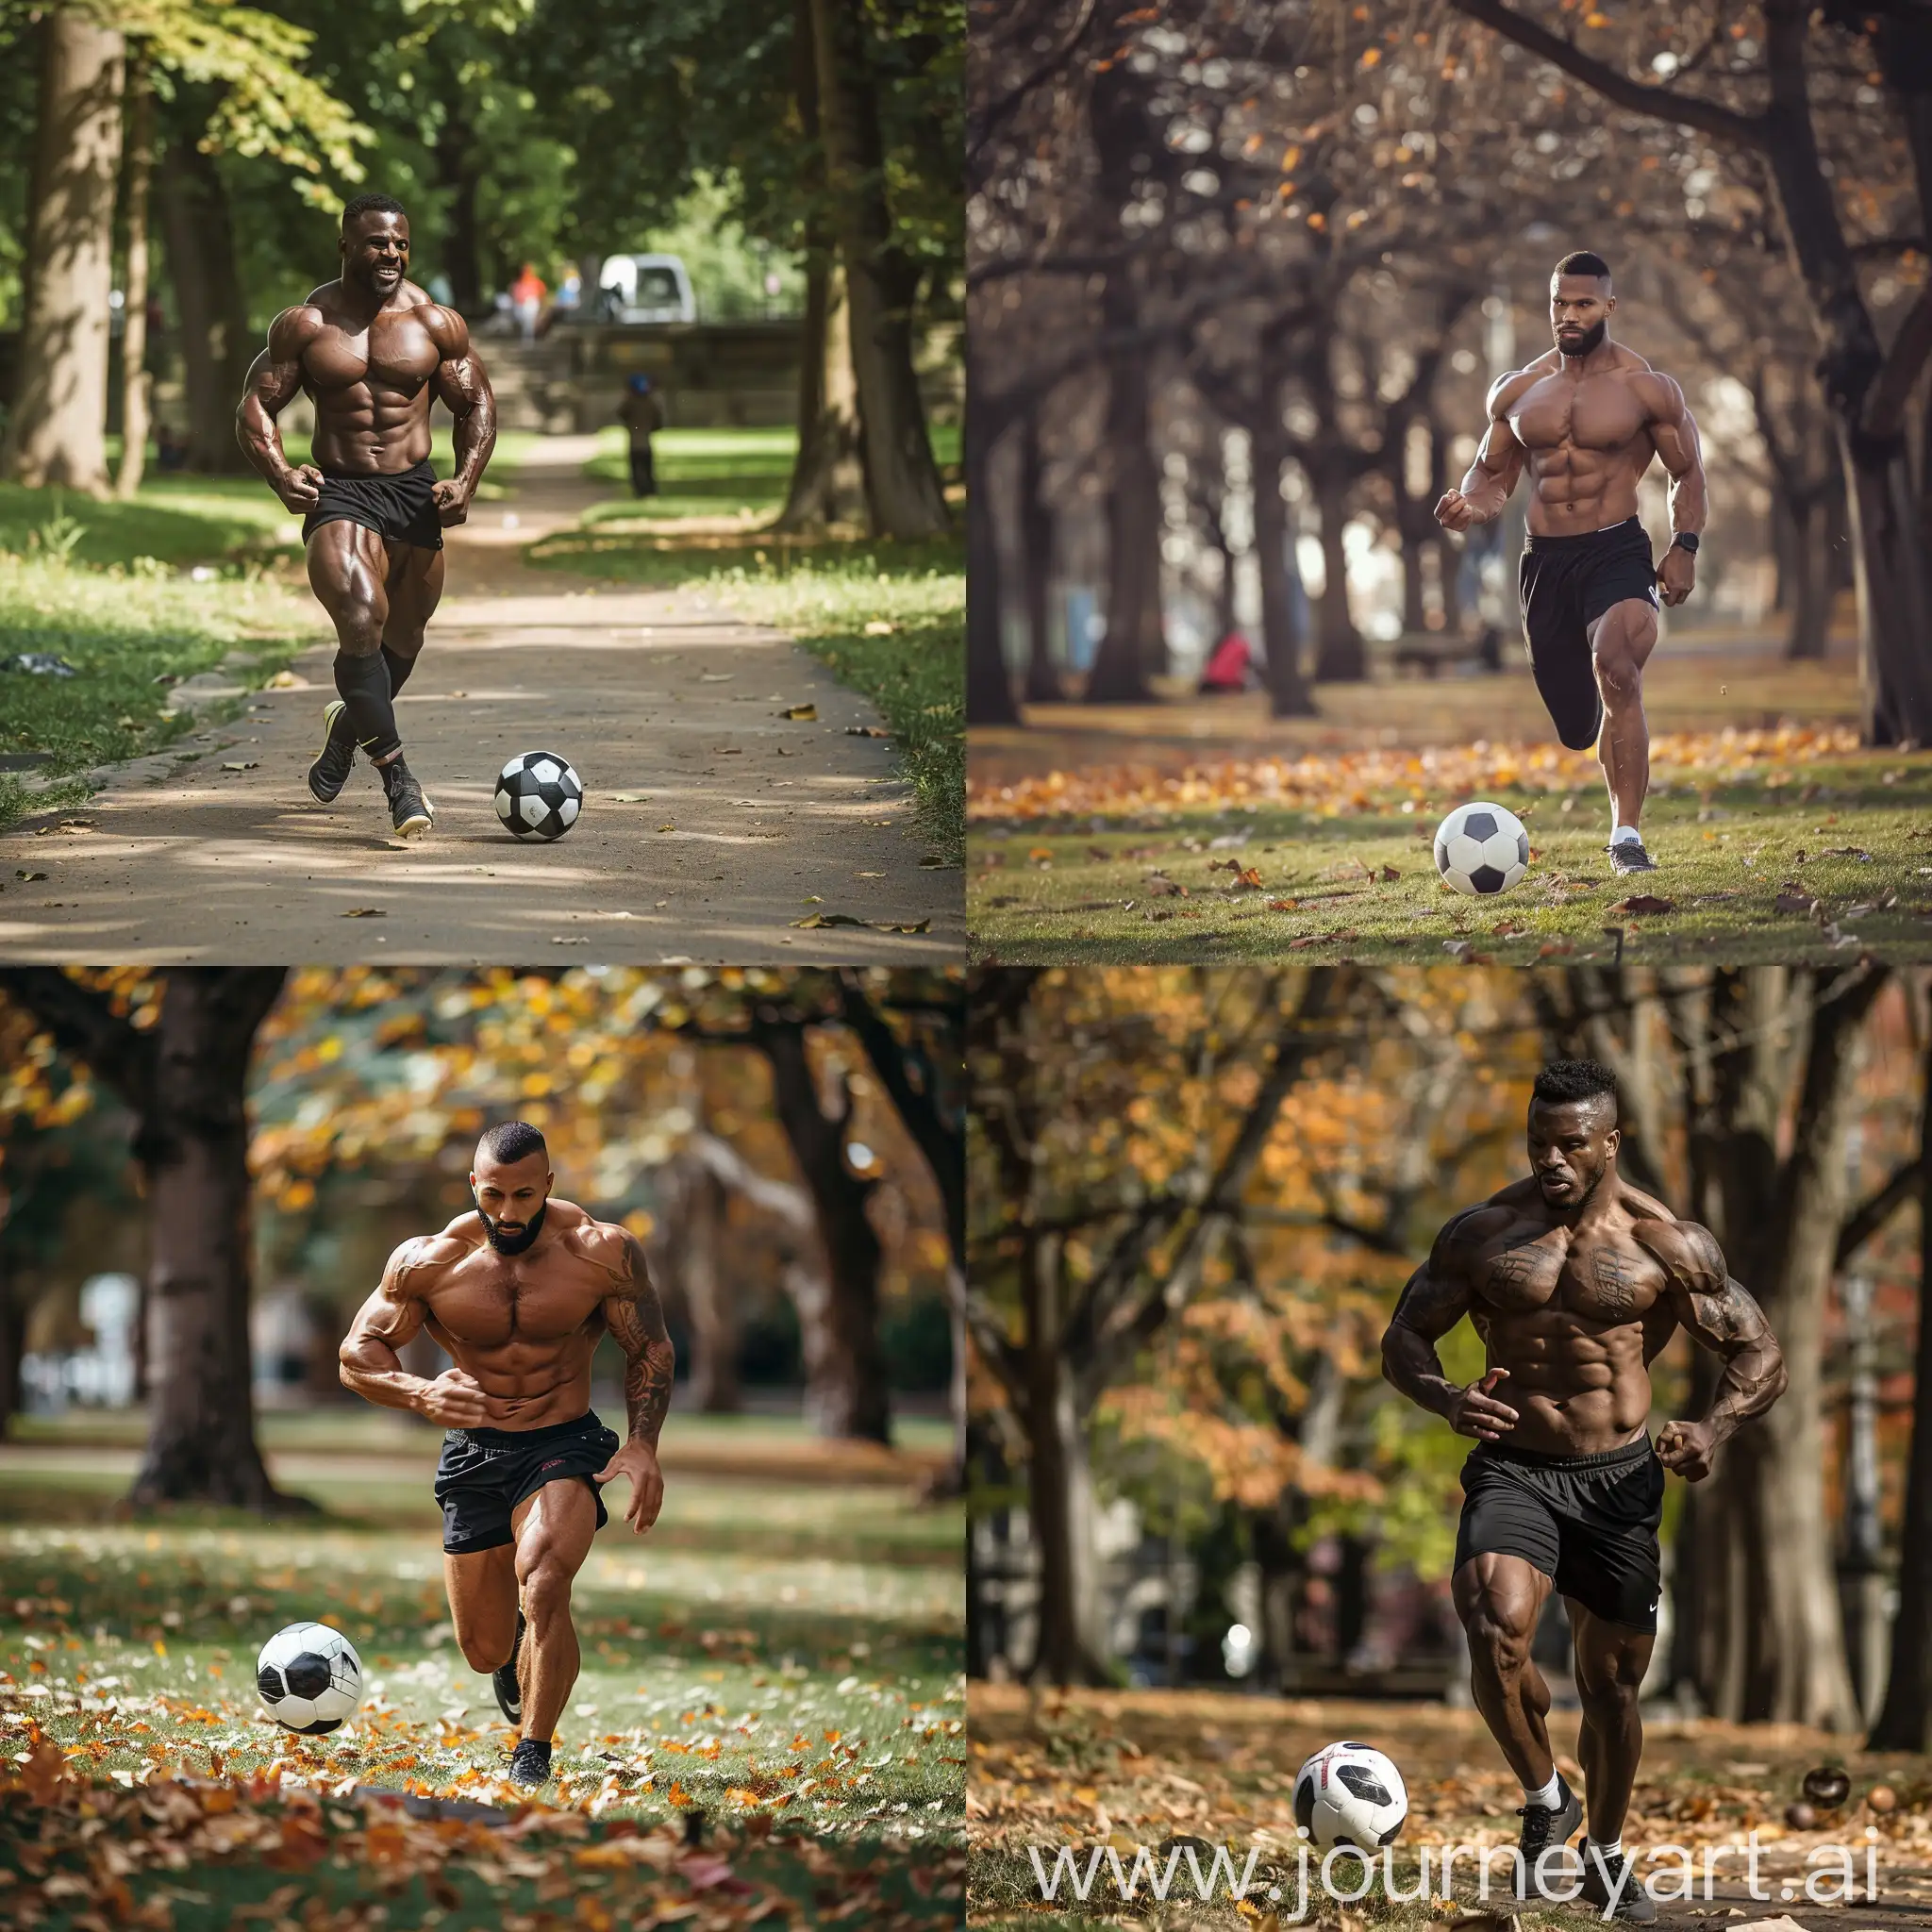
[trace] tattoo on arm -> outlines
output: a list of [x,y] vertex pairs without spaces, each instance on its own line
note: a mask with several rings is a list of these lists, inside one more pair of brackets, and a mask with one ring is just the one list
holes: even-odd
[[669,1406],[675,1374],[675,1351],[666,1329],[660,1301],[650,1279],[643,1249],[635,1237],[625,1234],[620,1283],[604,1304],[609,1330],[626,1357],[625,1387],[630,1436],[656,1447]]
[[1742,1285],[1730,1276],[1721,1248],[1707,1229],[1689,1223],[1676,1224],[1682,1252],[1669,1271],[1678,1320],[1699,1344],[1724,1358],[1725,1367],[1706,1422],[1726,1436],[1740,1423],[1769,1408],[1787,1387],[1788,1374],[1779,1346],[1759,1306]]
[[1459,1391],[1445,1375],[1435,1345],[1470,1309],[1470,1298],[1455,1240],[1459,1222],[1452,1222],[1440,1233],[1429,1259],[1418,1269],[1405,1287],[1382,1343],[1384,1376],[1391,1385],[1421,1407],[1441,1413]]

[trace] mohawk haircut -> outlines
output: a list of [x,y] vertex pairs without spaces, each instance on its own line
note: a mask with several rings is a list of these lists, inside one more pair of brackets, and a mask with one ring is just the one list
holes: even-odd
[[547,1159],[547,1144],[541,1131],[525,1121],[509,1121],[493,1125],[484,1132],[478,1142],[477,1154],[500,1165],[512,1165],[532,1155],[541,1154]]
[[352,221],[365,214],[374,213],[406,215],[407,211],[402,204],[392,196],[378,192],[366,192],[353,197],[344,205],[341,217],[341,232],[345,234]]
[[1601,1063],[1589,1059],[1566,1059],[1551,1062],[1540,1072],[1533,1085],[1533,1099],[1547,1103],[1562,1104],[1607,1097],[1619,1111],[1619,1090],[1615,1074]]

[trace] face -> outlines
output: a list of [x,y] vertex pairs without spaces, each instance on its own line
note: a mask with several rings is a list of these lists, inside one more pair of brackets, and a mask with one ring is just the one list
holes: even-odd
[[1590,353],[1604,338],[1609,317],[1617,305],[1607,280],[1586,275],[1553,277],[1550,308],[1553,332],[1557,347],[1567,354],[1579,355]]
[[1548,1102],[1533,1099],[1528,1114],[1527,1145],[1533,1173],[1545,1201],[1555,1208],[1577,1208],[1588,1201],[1612,1164],[1620,1138],[1613,1103],[1605,1095],[1579,1101]]
[[385,297],[396,290],[407,273],[409,254],[409,231],[407,216],[373,211],[358,217],[339,242],[344,279]]
[[497,1163],[480,1152],[470,1180],[476,1206],[491,1228],[492,1243],[513,1251],[545,1206],[553,1181],[544,1155],[536,1152],[514,1163]]

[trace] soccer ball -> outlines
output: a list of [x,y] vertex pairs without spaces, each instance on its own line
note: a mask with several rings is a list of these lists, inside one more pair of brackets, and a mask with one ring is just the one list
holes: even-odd
[[562,757],[546,751],[531,751],[514,758],[504,766],[495,787],[494,807],[501,821],[518,838],[558,839],[575,824],[581,809],[584,787],[577,774]]
[[1293,1808],[1296,1822],[1319,1847],[1352,1846],[1364,1851],[1392,1842],[1407,1816],[1407,1790],[1395,1765],[1386,1754],[1360,1742],[1346,1740],[1328,1744],[1309,1757],[1298,1772],[1293,1790]]
[[257,1682],[260,1698],[276,1723],[289,1730],[308,1735],[325,1734],[338,1729],[358,1704],[363,1686],[360,1659],[346,1637],[326,1624],[306,1621],[285,1627],[270,1639],[259,1653]]
[[1529,851],[1526,828],[1507,808],[1492,803],[1477,802],[1459,806],[1443,820],[1435,834],[1434,854],[1438,873],[1460,893],[1483,895],[1500,892],[1516,884],[1527,871]]

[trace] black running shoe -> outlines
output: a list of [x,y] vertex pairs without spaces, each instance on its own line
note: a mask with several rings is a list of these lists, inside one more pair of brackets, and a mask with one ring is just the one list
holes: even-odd
[[308,773],[308,787],[318,803],[327,805],[335,800],[351,774],[357,748],[353,729],[348,721],[346,704],[339,698],[325,706],[325,741]]
[[536,1787],[546,1783],[552,1775],[550,1764],[552,1746],[548,1740],[525,1740],[517,1745],[512,1755],[508,1774],[509,1782],[525,1787]]
[[1587,1837],[1579,1848],[1585,1864],[1579,1898],[1605,1915],[1615,1890],[1618,1903],[1607,1914],[1613,1922],[1639,1924],[1655,1924],[1657,1916],[1656,1904],[1643,1887],[1627,1856],[1607,1861],[1597,1857]]
[[1620,874],[1656,871],[1658,867],[1639,840],[1619,840],[1611,842],[1607,848],[1613,870]]
[[512,1725],[520,1725],[522,1719],[521,1692],[517,1672],[517,1664],[525,1626],[525,1613],[519,1607],[512,1651],[508,1659],[492,1673],[492,1685],[496,1700],[503,1714]]
[[420,835],[431,827],[434,813],[418,782],[408,771],[403,758],[398,757],[389,764],[380,768],[384,787],[391,810],[393,826],[397,834],[406,840]]
[[1524,1820],[1518,1842],[1522,1862],[1515,1896],[1522,1901],[1538,1895],[1536,1871],[1538,1858],[1550,1845],[1566,1844],[1585,1822],[1582,1799],[1559,1777],[1558,1806],[1524,1805],[1517,1814]]

